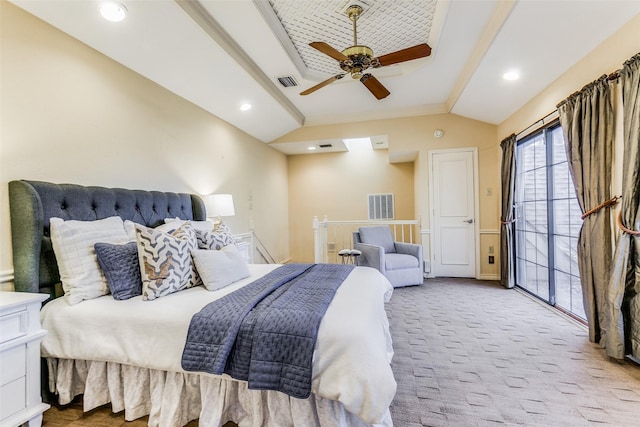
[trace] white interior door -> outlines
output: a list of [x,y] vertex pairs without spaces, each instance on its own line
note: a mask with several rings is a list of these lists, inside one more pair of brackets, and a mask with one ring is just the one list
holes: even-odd
[[453,277],[476,277],[476,233],[477,229],[476,216],[477,209],[476,184],[476,149],[461,149],[432,152],[430,157],[431,171],[432,229],[433,271],[436,276]]

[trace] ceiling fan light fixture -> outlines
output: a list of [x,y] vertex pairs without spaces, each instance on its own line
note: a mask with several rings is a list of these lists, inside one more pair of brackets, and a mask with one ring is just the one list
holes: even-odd
[[365,73],[368,69],[382,67],[429,56],[431,52],[431,47],[425,43],[396,51],[378,57],[374,57],[373,49],[357,43],[357,20],[364,10],[361,5],[348,2],[349,6],[344,10],[353,24],[353,45],[340,52],[325,42],[314,42],[308,43],[311,47],[328,56],[338,61],[339,67],[345,72],[333,76],[300,93],[303,96],[310,94],[343,77],[348,73],[354,79],[359,79],[377,100],[385,99],[390,93],[379,80],[369,73]]
[[100,4],[99,11],[102,17],[107,20],[111,22],[120,22],[125,19],[127,11],[126,7],[120,3],[113,1],[107,1]]

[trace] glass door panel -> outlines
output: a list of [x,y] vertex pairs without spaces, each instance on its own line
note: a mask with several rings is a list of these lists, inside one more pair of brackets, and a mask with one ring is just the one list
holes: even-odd
[[585,319],[577,260],[577,240],[582,222],[581,215],[567,161],[562,131],[560,125],[556,124],[518,142],[516,160],[515,218],[516,284],[522,288],[551,304],[559,307],[581,318]]

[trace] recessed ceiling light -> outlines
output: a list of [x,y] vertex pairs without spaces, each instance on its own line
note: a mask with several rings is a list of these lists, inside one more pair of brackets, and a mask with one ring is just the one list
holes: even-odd
[[503,79],[511,81],[518,80],[520,77],[520,75],[518,71],[516,70],[511,70],[509,71],[504,73],[503,75]]
[[99,10],[104,19],[113,22],[119,22],[125,19],[127,10],[125,6],[119,3],[112,1],[108,1],[100,4]]
[[316,150],[316,147],[314,146],[308,146],[307,149],[311,151],[314,150]]
[[247,103],[240,105],[240,110],[243,111],[247,111],[251,109],[252,107],[252,105],[248,103]]

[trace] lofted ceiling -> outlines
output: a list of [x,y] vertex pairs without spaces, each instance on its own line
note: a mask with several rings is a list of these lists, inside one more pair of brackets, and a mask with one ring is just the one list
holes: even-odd
[[[11,2],[169,90],[267,143],[301,126],[449,112],[493,124],[501,123],[613,33],[640,12],[640,0],[223,0],[119,0],[127,9],[126,20],[116,23],[105,21],[98,13],[99,0],[10,0]],[[358,44],[368,45],[377,56],[426,42],[433,50],[429,57],[374,69],[371,73],[392,93],[379,101],[356,79],[343,78],[309,95],[301,96],[300,92],[340,72],[337,61],[308,46],[312,41],[324,41],[339,51],[353,44],[353,27],[344,10],[355,2],[365,9],[357,22]],[[289,154],[306,152],[306,143],[273,144],[276,149]],[[501,77],[508,70],[518,70],[522,78],[507,82]],[[323,141],[332,144],[334,150],[344,150],[340,141]],[[278,79],[297,82],[298,86],[284,87]],[[253,105],[247,112],[238,109],[244,102]],[[377,143],[386,145],[385,135],[377,135]]]

